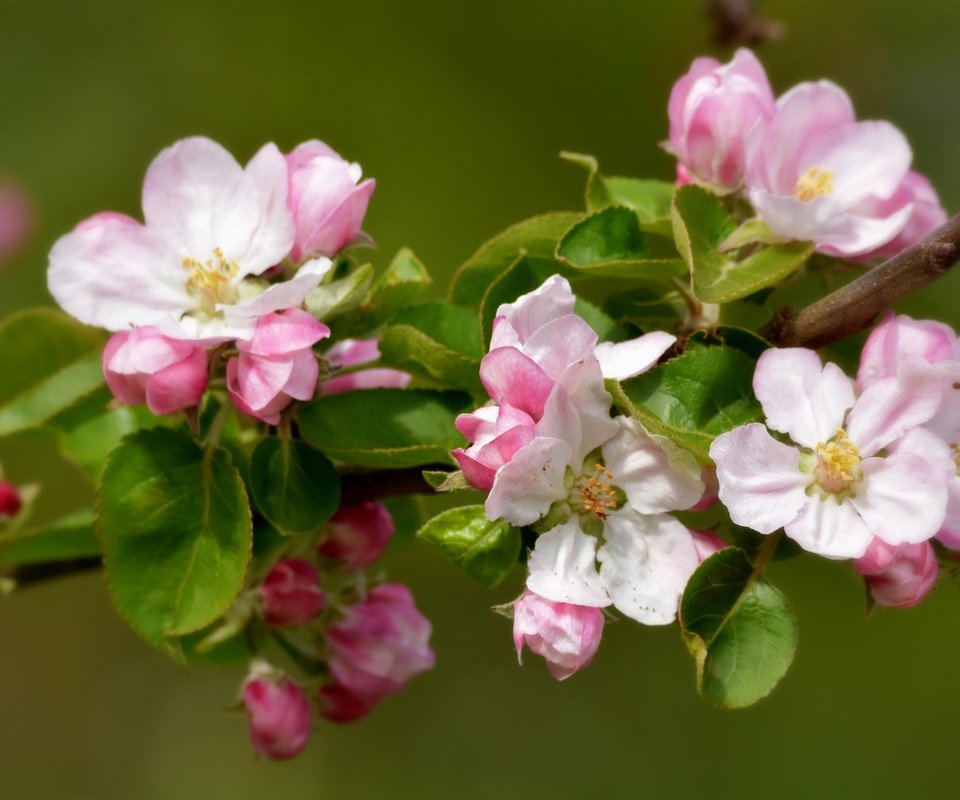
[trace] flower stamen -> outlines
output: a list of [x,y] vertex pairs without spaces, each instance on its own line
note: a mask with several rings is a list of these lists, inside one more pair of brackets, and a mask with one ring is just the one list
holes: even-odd
[[817,464],[814,473],[818,483],[825,491],[836,494],[847,490],[861,477],[860,466],[861,460],[858,448],[850,439],[843,429],[837,429],[835,436],[827,442],[818,444],[816,448]]
[[796,181],[794,189],[794,196],[807,203],[817,197],[832,194],[834,190],[833,181],[833,175],[831,170],[822,170],[815,166],[811,166]]
[[609,512],[617,509],[619,502],[617,492],[609,482],[613,479],[613,473],[597,462],[594,466],[594,474],[589,477],[584,476],[578,483],[582,504],[584,511],[601,519],[607,519]]
[[203,311],[209,314],[215,313],[217,304],[236,300],[236,293],[233,284],[239,272],[239,264],[235,261],[228,261],[219,247],[213,250],[214,257],[201,262],[191,257],[183,258],[182,265],[187,272],[186,286],[188,293],[199,301]]

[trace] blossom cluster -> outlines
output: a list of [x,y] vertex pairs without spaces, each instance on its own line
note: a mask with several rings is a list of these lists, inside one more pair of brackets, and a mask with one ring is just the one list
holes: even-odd
[[741,191],[770,231],[777,237],[815,242],[819,252],[862,262],[888,257],[913,244],[947,219],[929,179],[911,169],[912,151],[904,135],[888,121],[858,121],[851,101],[842,88],[827,80],[800,83],[776,99],[762,65],[750,51],[742,48],[727,65],[708,57],[696,58],[687,74],[675,83],[668,102],[669,138],[664,147],[678,157],[678,181],[699,183],[720,194]]
[[[345,247],[371,242],[360,228],[376,181],[361,179],[360,165],[346,161],[320,141],[307,141],[285,155],[273,144],[266,144],[243,168],[222,146],[204,137],[181,140],[160,153],[147,170],[142,198],[145,223],[115,212],[96,213],[57,241],[51,252],[47,284],[58,303],[80,321],[115,332],[104,351],[103,370],[109,387],[120,404],[145,404],[158,416],[197,406],[226,353],[226,383],[235,406],[249,416],[274,426],[292,400],[309,400],[315,393],[320,370],[312,347],[330,335],[330,329],[300,307],[332,267],[332,259]],[[368,346],[365,356],[357,347],[346,360],[334,353],[335,366],[349,366],[377,356]]]

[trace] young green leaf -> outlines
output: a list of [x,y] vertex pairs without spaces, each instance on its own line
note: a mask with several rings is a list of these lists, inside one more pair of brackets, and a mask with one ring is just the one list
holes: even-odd
[[328,321],[357,309],[369,295],[373,277],[373,265],[365,264],[356,268],[343,278],[318,286],[305,299],[306,309],[319,320]]
[[80,402],[103,386],[101,352],[105,341],[102,333],[77,322],[62,312],[49,308],[39,308],[12,315],[0,327],[0,401],[0,438],[41,426]]
[[322,397],[301,408],[299,414],[300,430],[307,441],[336,460],[359,465],[392,468],[417,466],[438,462],[451,462],[450,451],[464,443],[454,424],[456,416],[472,405],[469,395],[457,392],[440,392],[427,390],[368,389]]
[[677,247],[692,272],[694,293],[702,301],[714,303],[727,303],[747,296],[763,288],[774,285],[800,267],[813,252],[814,244],[805,242],[795,242],[765,247],[738,261],[734,251],[720,253],[719,249],[737,230],[737,224],[724,207],[720,199],[698,186],[690,185],[678,189],[674,197],[672,219]]
[[266,519],[284,533],[307,533],[316,530],[333,515],[340,503],[340,478],[333,465],[324,454],[301,441],[269,436],[262,439],[254,449],[251,466],[251,490],[255,504]]
[[767,696],[785,674],[793,659],[797,641],[796,620],[785,597],[759,573],[738,548],[725,548],[704,561],[689,580],[680,604],[680,621],[685,641],[696,662],[698,690],[702,696],[720,706],[734,708],[749,706]]
[[0,535],[0,566],[6,567],[88,557],[99,555],[100,548],[93,531],[94,515],[93,510],[82,510],[37,528],[21,528]]
[[161,428],[137,432],[127,437],[110,457],[99,487],[97,526],[105,558],[107,582],[120,614],[148,642],[177,657],[179,646],[175,637],[201,629],[223,615],[243,587],[251,550],[252,527],[250,510],[242,480],[222,448],[202,449],[188,433]]
[[495,521],[488,520],[482,504],[449,509],[432,518],[417,533],[418,538],[434,543],[472,576],[490,587],[498,585],[516,564],[519,556],[521,541],[520,529],[501,520]]

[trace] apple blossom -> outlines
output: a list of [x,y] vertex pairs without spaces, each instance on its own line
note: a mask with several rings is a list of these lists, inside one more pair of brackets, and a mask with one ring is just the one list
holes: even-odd
[[320,369],[311,345],[331,334],[329,328],[305,311],[293,308],[282,312],[274,312],[259,318],[251,340],[237,342],[239,356],[228,361],[226,373],[227,385],[234,403],[243,413],[273,425],[279,424],[280,412],[295,399],[305,401],[313,398]]
[[938,575],[938,565],[935,551],[929,542],[892,546],[879,539],[873,539],[864,555],[854,563],[855,570],[864,576],[874,601],[880,605],[887,606],[910,607],[920,602],[935,585]]
[[[411,375],[399,370],[375,367],[355,371],[325,379],[320,382],[318,391],[321,396],[368,388],[405,388],[411,380]],[[336,343],[324,353],[324,358],[336,369],[352,367],[381,359],[377,338],[367,339],[345,339]]]
[[284,627],[298,626],[306,623],[313,619],[323,608],[325,600],[324,594],[320,587],[317,570],[308,562],[302,559],[287,558],[281,560],[272,566],[259,588],[261,607],[264,617],[269,624]]
[[862,257],[887,244],[904,230],[913,213],[913,202],[889,203],[907,176],[912,157],[910,146],[901,132],[890,123],[881,121],[857,122],[851,102],[843,89],[827,81],[799,84],[777,100],[776,112],[771,120],[752,129],[746,141],[747,164],[746,187],[751,204],[773,233],[788,238],[815,242],[819,251],[842,257]]
[[291,256],[295,262],[313,256],[333,256],[346,246],[371,240],[360,230],[370,198],[375,188],[375,181],[371,179],[360,182],[361,170],[359,164],[348,162],[321,141],[312,140],[301,144],[286,156],[289,179],[289,203],[296,225],[296,233]]
[[248,715],[251,742],[256,754],[276,760],[286,760],[296,756],[306,747],[311,731],[311,709],[309,701],[298,685],[288,678],[277,679],[267,676],[255,676],[247,680],[243,688],[243,701]]
[[668,103],[669,141],[663,146],[678,157],[685,170],[681,173],[678,165],[678,183],[685,177],[725,190],[735,189],[742,181],[744,173],[744,138],[757,122],[769,120],[774,112],[774,96],[763,67],[751,51],[739,48],[729,64],[720,64],[716,59],[705,57],[696,58],[687,73],[674,84]]
[[514,622],[513,635],[518,658],[522,662],[522,649],[525,643],[532,652],[543,657],[551,674],[558,680],[563,680],[589,665],[595,655],[600,643],[604,622],[603,612],[599,608],[553,602],[528,590],[513,605]]
[[[823,364],[815,352],[801,348],[769,349],[759,358],[753,380],[754,391],[766,415],[766,426],[753,422],[716,437],[709,452],[717,467],[720,498],[734,522],[767,535],[781,528],[804,549],[832,558],[861,558],[874,536],[892,545],[923,542],[933,536],[943,523],[947,500],[947,483],[955,468],[948,449],[937,437],[919,427],[933,416],[941,400],[939,382],[927,372],[913,371],[907,376],[881,378],[855,397],[851,380],[834,364]],[[788,445],[772,437],[766,427],[787,435],[796,444]]]
[[152,413],[162,415],[197,406],[208,386],[208,359],[206,350],[203,346],[165,336],[155,326],[145,326],[114,334],[105,346],[102,359],[104,378],[116,400],[125,405],[146,404]]
[[92,216],[56,242],[49,256],[48,287],[60,306],[82,322],[117,332],[139,325],[157,326],[166,336],[209,343],[251,337],[257,317],[300,304],[332,265],[327,258],[308,262],[288,281],[270,284],[257,278],[284,260],[294,244],[295,222],[288,205],[287,164],[274,144],[265,144],[244,169],[221,145],[200,136],[179,141],[161,152],[152,162],[145,177],[142,200],[145,225],[125,215],[109,212]]
[[318,551],[322,556],[339,561],[348,569],[361,569],[371,564],[380,557],[395,531],[395,525],[389,510],[381,503],[374,501],[365,501],[358,504],[340,507],[327,524],[327,534]]

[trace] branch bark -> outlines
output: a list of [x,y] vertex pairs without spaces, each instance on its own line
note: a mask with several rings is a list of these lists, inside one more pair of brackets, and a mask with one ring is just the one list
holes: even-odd
[[869,327],[879,314],[890,308],[896,301],[941,277],[960,260],[960,213],[918,243],[864,274],[859,278],[799,311],[789,307],[779,309],[774,319],[761,333],[776,346],[819,348]]
[[713,38],[720,45],[728,46],[758,45],[768,41],[781,38],[784,32],[784,27],[781,23],[761,17],[757,9],[757,0],[705,0],[707,13],[713,25]]

